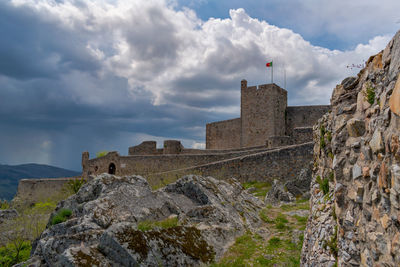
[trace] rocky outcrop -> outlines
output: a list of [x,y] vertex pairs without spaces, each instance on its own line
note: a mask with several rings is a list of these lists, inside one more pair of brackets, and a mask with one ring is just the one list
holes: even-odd
[[[38,266],[195,266],[208,263],[219,259],[237,237],[249,230],[256,229],[261,222],[258,213],[263,203],[245,191],[236,180],[220,181],[211,177],[185,176],[176,182],[156,191],[151,190],[146,180],[139,176],[131,176],[119,177],[106,174],[101,174],[83,186],[77,194],[60,203],[50,219],[47,229],[43,232],[34,249],[33,256],[27,263]],[[73,212],[67,221],[52,225],[50,224],[63,208]]]
[[270,204],[276,206],[280,205],[282,201],[283,202],[292,202],[299,198],[308,199],[310,195],[309,191],[310,189],[311,178],[312,176],[311,172],[312,164],[306,168],[302,169],[299,174],[295,179],[291,179],[285,182],[274,179],[271,189],[267,193],[264,201],[266,205]]
[[305,233],[301,262],[302,266],[342,266],[400,266],[400,202],[400,119],[399,115],[400,99],[400,33],[399,31],[383,51],[369,59],[364,69],[355,77],[347,78],[334,89],[331,100],[332,111],[322,117],[314,128],[314,159],[313,178],[311,184],[311,211]]

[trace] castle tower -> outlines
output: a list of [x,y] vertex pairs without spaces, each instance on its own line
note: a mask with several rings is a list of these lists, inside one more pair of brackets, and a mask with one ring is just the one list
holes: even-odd
[[261,146],[265,144],[267,138],[273,136],[285,136],[285,112],[287,105],[287,91],[274,84],[266,84],[257,86],[247,87],[247,80],[241,80],[241,147]]

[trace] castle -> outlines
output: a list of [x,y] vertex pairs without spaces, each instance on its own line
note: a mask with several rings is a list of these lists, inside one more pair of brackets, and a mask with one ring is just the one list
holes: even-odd
[[287,91],[275,84],[267,84],[248,87],[246,80],[241,80],[241,114],[240,118],[233,119],[206,124],[206,149],[228,149],[261,146],[274,147],[287,145],[304,143],[312,140],[312,125],[316,123],[319,118],[329,110],[330,106],[287,106]]
[[[241,80],[241,114],[240,118],[206,124],[206,149],[192,149],[184,148],[179,140],[165,140],[163,148],[157,148],[156,141],[146,141],[137,146],[129,147],[128,156],[122,156],[116,151],[110,152],[105,156],[91,159],[88,152],[82,152],[82,176],[86,178],[103,173],[108,173],[120,176],[135,174],[145,176],[150,185],[156,188],[174,181],[186,174],[198,174],[223,179],[234,177],[241,181],[272,181],[275,177],[284,179],[296,176],[303,168],[307,167],[312,158],[312,125],[324,114],[329,110],[331,106],[287,106],[287,91],[275,84],[267,84],[248,87],[246,80]],[[30,195],[33,200],[37,192],[44,192],[58,188],[63,184],[60,179],[27,179],[20,182],[17,195]]]
[[[241,117],[234,119],[206,124],[206,149],[188,149],[183,147],[180,141],[174,140],[165,140],[163,148],[157,148],[156,141],[146,141],[136,146],[130,147],[128,156],[121,156],[116,152],[110,152],[104,157],[89,159],[89,153],[84,151],[82,158],[83,176],[95,175],[106,172],[119,175],[137,174],[147,176],[155,174],[163,174],[179,170],[183,173],[189,173],[194,170],[198,171],[203,166],[201,174],[205,174],[204,167],[221,161],[227,164],[229,160],[238,157],[246,157],[256,153],[267,152],[274,148],[306,143],[312,141],[312,125],[325,113],[329,110],[330,106],[303,106],[287,107],[287,91],[275,84],[267,84],[248,87],[246,80],[241,80]],[[271,173],[266,172],[262,177],[279,177],[287,175],[287,171]],[[228,172],[220,177],[233,176],[242,177],[234,172]],[[285,160],[289,155],[284,155]],[[275,164],[280,160],[275,159]]]

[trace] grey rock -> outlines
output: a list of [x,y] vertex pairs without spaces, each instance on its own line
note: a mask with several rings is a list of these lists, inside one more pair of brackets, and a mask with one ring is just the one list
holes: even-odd
[[354,118],[349,120],[348,119],[346,127],[348,132],[351,137],[358,137],[364,135],[365,131],[365,124],[364,120]]
[[265,204],[270,204],[275,206],[280,204],[280,202],[291,202],[295,200],[295,198],[290,192],[286,190],[282,184],[277,180],[274,180],[274,182],[270,190],[266,195],[265,200],[264,199]]
[[311,180],[312,176],[311,167],[307,168],[305,168],[301,170],[299,174],[296,178],[285,183],[284,186],[293,196],[301,196],[308,193],[310,189]]
[[355,164],[352,169],[352,178],[355,179],[356,179],[362,176],[362,171],[360,166],[356,164]]
[[381,131],[378,129],[376,129],[369,143],[370,146],[373,152],[376,153],[381,152],[384,148],[383,140]]
[[[96,265],[101,266],[195,266],[209,263],[220,258],[234,240],[248,229],[256,229],[261,223],[258,213],[263,205],[261,201],[244,190],[238,181],[232,179],[228,182],[217,180],[213,178],[189,175],[156,191],[151,190],[146,180],[139,176],[131,176],[119,177],[106,174],[102,174],[85,184],[77,194],[58,204],[56,212],[62,208],[67,208],[73,211],[73,216],[65,222],[53,226],[49,225],[38,241],[32,257],[27,263],[35,261],[38,265],[33,266],[74,266],[84,260],[88,266]],[[138,225],[145,221],[155,222],[174,219],[175,217],[179,224],[166,229],[160,226],[147,230],[139,230]]]
[[390,59],[389,73],[388,75],[390,80],[394,80],[399,72],[400,68],[400,31],[398,31],[393,39],[392,47],[391,52],[391,57],[390,55],[391,61]]
[[350,90],[355,88],[358,82],[358,78],[356,77],[348,77],[344,79],[341,83],[341,84],[345,90]]

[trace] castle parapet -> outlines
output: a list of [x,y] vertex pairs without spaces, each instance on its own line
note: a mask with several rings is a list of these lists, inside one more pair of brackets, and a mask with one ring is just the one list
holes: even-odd
[[164,149],[163,154],[177,154],[181,153],[184,149],[184,148],[180,141],[176,140],[165,140],[164,143]]
[[156,146],[157,145],[156,141],[145,141],[140,144],[136,146],[129,147],[128,155],[149,155],[158,154]]

